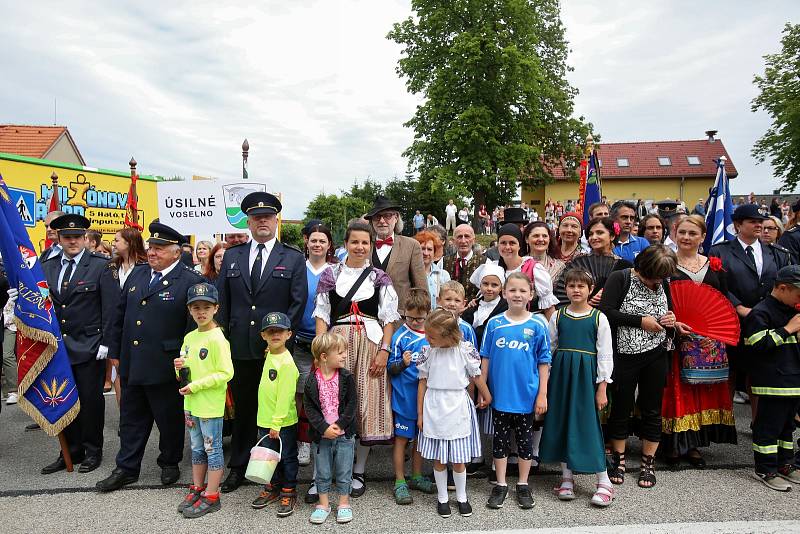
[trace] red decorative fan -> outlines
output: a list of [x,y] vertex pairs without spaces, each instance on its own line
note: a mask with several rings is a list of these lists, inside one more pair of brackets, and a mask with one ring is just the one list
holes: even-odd
[[679,280],[670,282],[670,289],[676,320],[686,324],[697,334],[707,337],[732,345],[739,344],[740,325],[737,313],[728,299],[720,292],[708,284],[699,284],[689,280]]

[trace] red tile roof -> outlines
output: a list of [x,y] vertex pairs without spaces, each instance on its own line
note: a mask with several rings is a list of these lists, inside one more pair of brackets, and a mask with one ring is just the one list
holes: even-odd
[[[698,140],[616,143],[600,143],[597,150],[601,164],[600,177],[613,179],[624,178],[702,178],[713,177],[717,174],[714,160],[723,155],[727,157],[726,168],[728,178],[735,178],[738,174],[729,154],[720,139],[716,139],[712,143],[708,139]],[[552,173],[556,179],[563,179],[563,170],[557,166]],[[690,165],[686,159],[691,156],[699,157],[700,165]],[[662,167],[659,163],[659,157],[669,157],[671,165]],[[628,159],[629,167],[619,167],[617,159]]]
[[35,158],[44,158],[49,151],[62,135],[66,135],[81,162],[85,164],[66,126],[9,125],[0,125],[0,152],[8,153]]

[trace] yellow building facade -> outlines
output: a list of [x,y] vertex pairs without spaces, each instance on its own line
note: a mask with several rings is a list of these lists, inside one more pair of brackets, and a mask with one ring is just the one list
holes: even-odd
[[[4,153],[0,153],[0,174],[7,186],[33,244],[39,251],[43,250],[45,235],[44,219],[47,213],[52,190],[51,174],[55,173],[58,177],[58,193],[62,211],[68,213],[75,213],[87,217],[91,222],[91,228],[102,232],[104,240],[111,240],[116,232],[124,227],[127,200],[130,184],[130,173],[89,167]],[[140,176],[137,182],[138,214],[139,222],[145,229],[145,240],[148,236],[147,224],[158,216],[156,180],[152,176]]]

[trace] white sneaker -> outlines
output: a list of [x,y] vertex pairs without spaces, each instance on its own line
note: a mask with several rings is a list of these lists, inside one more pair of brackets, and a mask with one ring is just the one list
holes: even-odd
[[18,402],[18,394],[14,392],[8,394],[8,396],[6,400],[6,405],[10,405],[17,404]]
[[300,466],[308,466],[311,461],[311,453],[310,444],[306,442],[298,442],[298,462]]

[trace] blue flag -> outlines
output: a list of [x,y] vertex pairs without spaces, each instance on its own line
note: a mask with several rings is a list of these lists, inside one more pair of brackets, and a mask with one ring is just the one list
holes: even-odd
[[583,224],[585,229],[590,219],[589,212],[589,207],[593,204],[601,201],[602,196],[601,187],[601,183],[597,158],[596,151],[592,150],[589,156],[587,167],[582,209],[583,209]]
[[725,169],[725,155],[717,161],[717,172],[715,181],[706,204],[706,216],[705,220],[707,228],[706,238],[703,244],[703,251],[707,254],[713,244],[734,239],[735,233],[732,218],[734,210],[729,188],[729,181]]
[[76,418],[80,408],[78,393],[67,354],[49,295],[49,289],[37,256],[4,181],[0,175],[0,249],[11,288],[16,288],[19,292],[14,309],[17,332],[17,349],[19,388],[19,404],[22,410],[34,419],[48,435],[55,436]]

